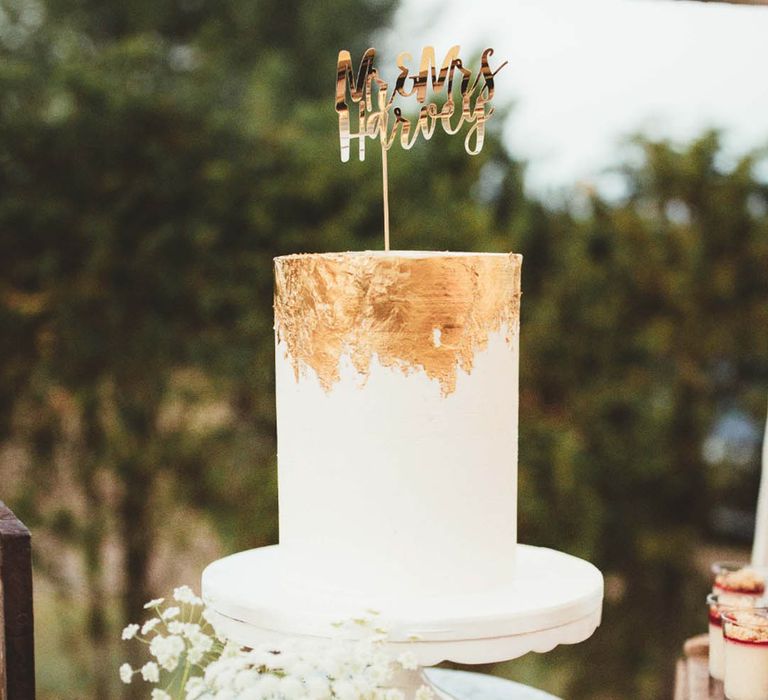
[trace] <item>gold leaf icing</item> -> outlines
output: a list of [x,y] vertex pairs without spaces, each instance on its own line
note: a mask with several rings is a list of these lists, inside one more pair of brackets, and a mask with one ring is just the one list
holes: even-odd
[[327,392],[339,380],[341,355],[348,355],[359,374],[366,379],[374,354],[382,366],[397,368],[406,373],[420,369],[439,382],[444,397],[455,390],[458,368],[470,374],[476,353],[486,348],[490,334],[503,329],[509,343],[519,326],[520,278],[522,256],[514,254],[418,253],[394,252],[356,252],[292,255],[275,258],[275,316],[277,336],[294,368],[297,382],[305,368],[311,368]]

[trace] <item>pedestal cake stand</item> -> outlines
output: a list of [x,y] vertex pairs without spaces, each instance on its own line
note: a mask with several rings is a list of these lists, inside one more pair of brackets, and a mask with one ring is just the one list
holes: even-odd
[[[300,579],[289,569],[279,545],[237,553],[210,564],[202,574],[202,595],[215,617],[220,630],[229,638],[247,647],[284,637],[334,637],[334,623],[359,617],[364,610],[376,610],[379,623],[389,629],[388,643],[395,652],[407,650],[415,654],[421,668],[447,661],[469,664],[490,663],[514,659],[532,651],[546,652],[558,645],[578,643],[589,638],[601,622],[603,579],[598,569],[584,560],[551,549],[517,545],[515,580],[507,585],[465,595],[401,597],[323,590],[306,578]],[[427,682],[420,669],[398,678],[398,687],[408,692]],[[453,697],[432,686],[439,699]]]

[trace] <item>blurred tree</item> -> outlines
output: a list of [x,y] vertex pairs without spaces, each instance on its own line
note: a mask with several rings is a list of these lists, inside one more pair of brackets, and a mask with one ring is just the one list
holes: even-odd
[[[601,697],[666,697],[672,681],[658,671],[677,655],[688,621],[700,618],[705,584],[690,576],[692,547],[707,531],[709,514],[718,492],[708,481],[702,446],[723,406],[737,405],[761,426],[768,379],[768,188],[755,177],[756,153],[728,167],[716,133],[708,133],[682,149],[665,142],[635,141],[639,157],[622,171],[627,196],[620,202],[608,202],[589,189],[574,193],[568,211],[552,212],[543,226],[533,226],[519,246],[525,255],[525,288],[521,382],[521,530],[524,540],[561,547],[594,561],[613,581],[605,614],[608,625],[620,618],[623,633],[599,633],[591,643],[594,662],[601,665]],[[597,697],[586,674],[568,685],[567,697]],[[571,656],[581,666],[584,649]]]

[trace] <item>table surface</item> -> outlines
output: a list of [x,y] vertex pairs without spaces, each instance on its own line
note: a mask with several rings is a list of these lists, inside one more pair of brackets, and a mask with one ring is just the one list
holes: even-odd
[[483,674],[435,668],[426,671],[427,676],[438,688],[447,692],[460,700],[558,700],[558,698],[542,691],[511,681]]
[[683,656],[678,662],[676,671],[675,692],[674,696],[675,700],[724,700],[722,683],[712,681],[709,676],[708,662],[709,642],[707,634],[702,634],[687,640],[684,645]]

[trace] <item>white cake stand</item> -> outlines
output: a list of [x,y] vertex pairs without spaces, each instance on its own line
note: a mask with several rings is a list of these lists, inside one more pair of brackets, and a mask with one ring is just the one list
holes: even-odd
[[[217,625],[227,637],[247,647],[282,637],[334,637],[334,623],[359,617],[365,610],[377,610],[379,623],[389,629],[388,642],[395,652],[412,651],[423,668],[447,661],[469,664],[490,663],[517,658],[531,651],[547,652],[559,644],[575,644],[590,637],[602,620],[603,577],[596,567],[588,562],[551,549],[517,545],[516,580],[505,586],[463,596],[387,597],[317,589],[310,580],[298,580],[287,572],[279,545],[239,553],[214,562],[203,571],[202,596],[215,616]],[[398,687],[408,691],[426,683],[419,669],[398,679]],[[439,698],[452,697],[434,688]]]

